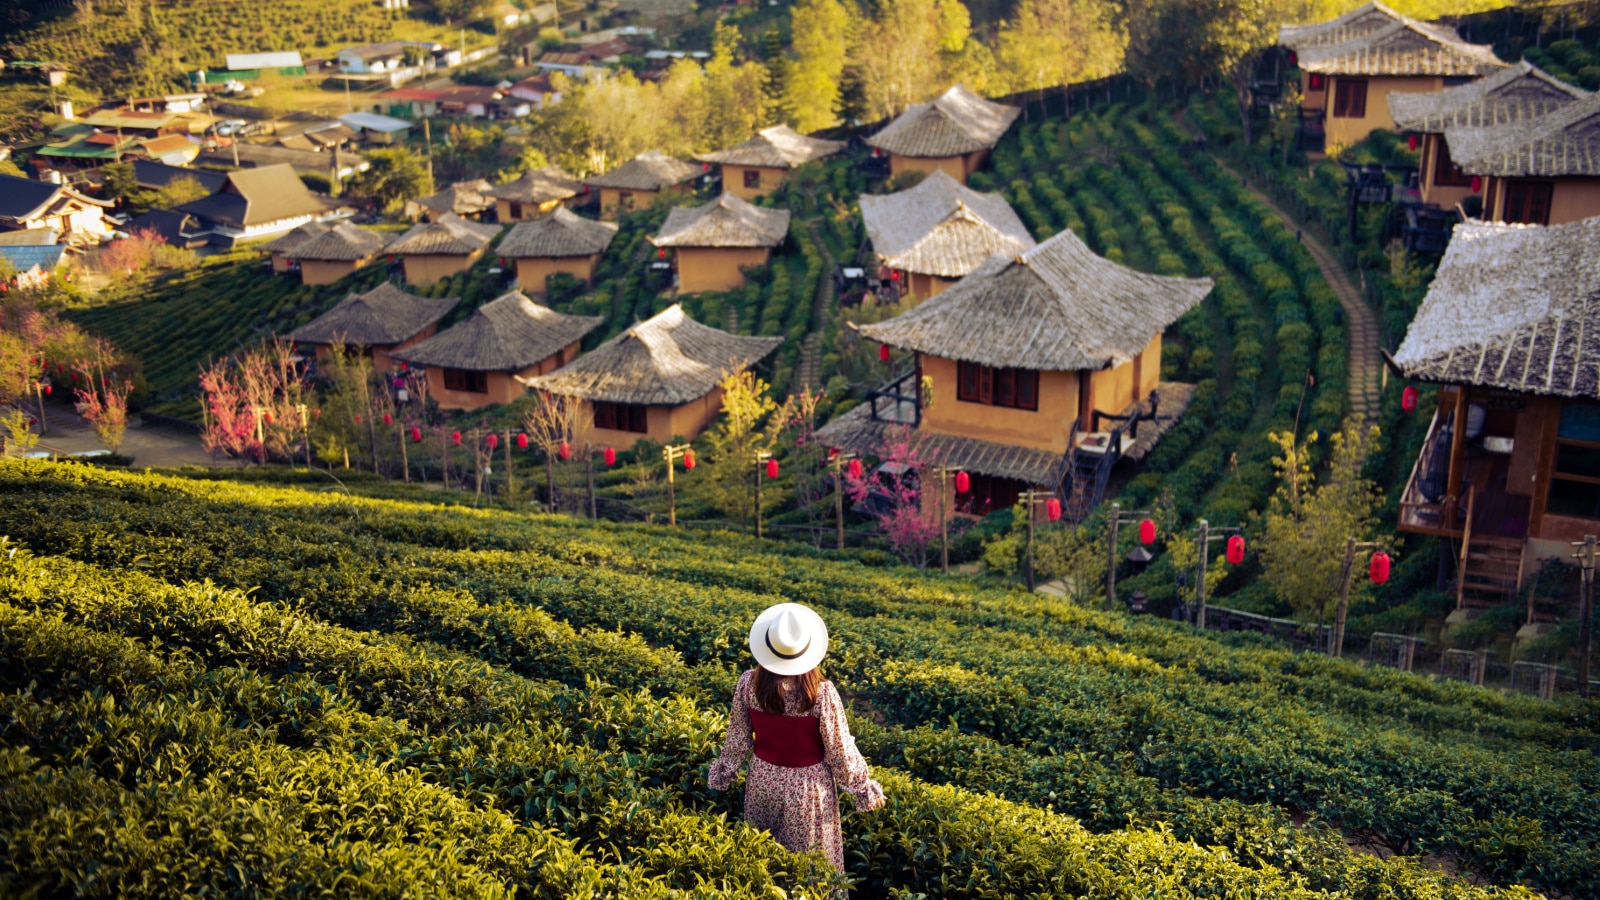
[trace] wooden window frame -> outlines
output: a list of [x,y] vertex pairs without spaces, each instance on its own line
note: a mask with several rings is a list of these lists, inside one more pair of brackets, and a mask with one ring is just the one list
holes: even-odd
[[991,367],[957,360],[957,400],[1031,412],[1038,412],[1039,396],[1039,370]]
[[1332,118],[1365,119],[1368,95],[1368,80],[1359,78],[1340,78],[1335,81],[1332,114]]
[[442,381],[446,390],[464,393],[483,394],[488,394],[487,377],[488,373],[480,371],[446,368],[442,372]]
[[598,428],[640,434],[648,434],[648,407],[644,405],[603,402],[596,401],[594,405],[594,426]]
[[[1553,198],[1554,183],[1550,181],[1526,180],[1508,181],[1505,187],[1505,197],[1501,219],[1505,223],[1548,225]],[[1542,210],[1537,204],[1542,198]],[[1517,207],[1513,214],[1513,202]]]
[[511,220],[520,221],[523,217],[523,203],[516,201],[508,201],[508,216]]
[[746,189],[760,189],[762,185],[761,173],[759,169],[746,168],[742,170],[743,187]]
[[1447,143],[1442,135],[1437,135],[1434,141],[1436,148],[1433,172],[1433,182],[1435,186],[1456,187],[1470,187],[1474,177],[1461,171],[1460,167],[1453,162],[1449,153]]

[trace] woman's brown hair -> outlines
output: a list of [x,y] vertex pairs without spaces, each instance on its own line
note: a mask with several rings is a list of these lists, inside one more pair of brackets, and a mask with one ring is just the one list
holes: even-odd
[[815,704],[822,680],[819,666],[799,676],[779,676],[760,666],[756,666],[753,691],[756,704],[761,710],[770,714],[781,715],[785,714],[782,689],[786,681],[793,680],[799,684],[805,699],[800,713],[809,712]]

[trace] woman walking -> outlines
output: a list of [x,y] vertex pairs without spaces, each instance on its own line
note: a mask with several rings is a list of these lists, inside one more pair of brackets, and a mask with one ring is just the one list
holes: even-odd
[[820,847],[840,873],[845,872],[837,793],[840,788],[853,795],[857,812],[873,811],[884,804],[882,786],[869,777],[868,768],[848,730],[841,699],[833,683],[822,679],[818,666],[828,650],[828,633],[820,615],[802,604],[784,603],[769,608],[758,616],[750,632],[750,648],[759,666],[742,674],[735,691],[728,730],[721,755],[710,767],[709,786],[714,791],[728,790],[749,757],[745,797],[745,819],[772,833],[783,846],[800,853]]

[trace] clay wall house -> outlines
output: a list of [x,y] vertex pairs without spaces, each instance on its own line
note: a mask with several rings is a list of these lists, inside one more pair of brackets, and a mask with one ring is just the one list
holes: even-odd
[[469,221],[446,212],[433,221],[418,223],[388,245],[384,252],[402,263],[407,284],[426,286],[471,268],[487,251],[492,240],[501,231],[500,226]]
[[936,295],[972,271],[993,254],[1014,256],[1036,245],[1034,240],[1016,213],[999,193],[981,193],[966,187],[941,169],[935,171],[914,187],[888,195],[861,195],[859,202],[867,235],[880,266],[889,270],[900,291],[923,301]]
[[744,268],[766,265],[773,250],[786,239],[791,216],[790,211],[757,207],[731,194],[723,194],[717,199],[699,207],[679,207],[671,210],[658,233],[649,240],[656,246],[671,253],[679,293],[732,290],[745,284]]
[[824,140],[802,135],[785,125],[760,130],[754,138],[732,148],[698,155],[697,160],[720,165],[723,191],[749,201],[771,192],[781,185],[791,170],[806,163],[833,155],[846,147],[844,142]]
[[602,217],[612,217],[619,213],[649,207],[662,193],[686,191],[691,188],[691,182],[702,174],[702,167],[670,157],[658,151],[648,151],[609,171],[583,179],[585,184],[599,191]]
[[434,194],[411,201],[407,204],[406,212],[413,218],[423,218],[435,222],[441,215],[450,214],[467,219],[477,219],[495,207],[494,199],[487,194],[493,186],[484,178],[452,183]]
[[309,223],[260,248],[272,255],[274,271],[298,270],[302,283],[308,285],[330,284],[372,263],[384,249],[385,241],[381,235],[361,228],[347,221],[334,223]]
[[393,353],[409,348],[434,335],[441,320],[455,307],[460,298],[428,298],[407,293],[386,280],[371,290],[361,294],[352,292],[326,312],[285,336],[289,341],[311,350],[319,361],[325,361],[335,346],[343,346],[346,352],[361,353],[371,357],[375,371],[386,372],[394,368]]
[[889,155],[891,176],[904,171],[930,172],[940,169],[964,185],[968,176],[979,168],[1020,112],[1018,108],[991,102],[958,83],[931,102],[912,105],[881,130],[866,138],[866,143]]
[[1443,133],[1456,164],[1466,174],[1481,181],[1484,220],[1541,225],[1571,223],[1600,215],[1600,95],[1592,95],[1563,105],[1560,109],[1530,120],[1483,127],[1450,127]]
[[513,181],[490,188],[486,193],[494,202],[500,223],[514,223],[544,215],[564,203],[575,201],[586,193],[588,189],[583,182],[556,166],[548,166],[542,169],[525,172]]
[[592,285],[602,256],[617,234],[618,226],[614,223],[599,222],[581,217],[565,208],[557,208],[554,213],[541,218],[521,222],[514,226],[498,246],[498,254],[513,266],[520,288],[526,292],[542,294],[546,291],[546,280],[553,274],[564,273]]

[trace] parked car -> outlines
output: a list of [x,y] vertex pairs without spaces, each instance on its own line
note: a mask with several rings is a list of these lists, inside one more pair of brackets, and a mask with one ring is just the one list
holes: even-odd
[[216,134],[225,137],[229,137],[238,134],[242,135],[249,124],[245,120],[239,119],[227,119],[217,124],[216,129]]

